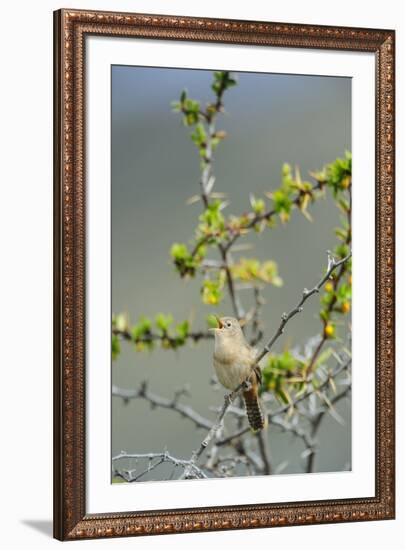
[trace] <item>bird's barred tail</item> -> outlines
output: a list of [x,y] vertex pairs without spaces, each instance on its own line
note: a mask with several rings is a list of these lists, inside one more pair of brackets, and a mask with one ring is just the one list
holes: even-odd
[[265,425],[265,419],[259,404],[259,401],[256,388],[252,388],[244,392],[244,399],[249,423],[252,429],[256,431],[263,429]]

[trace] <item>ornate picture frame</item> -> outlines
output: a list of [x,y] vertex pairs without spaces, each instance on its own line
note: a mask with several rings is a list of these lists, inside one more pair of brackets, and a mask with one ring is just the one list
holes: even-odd
[[[395,225],[395,32],[386,30],[199,18],[62,9],[56,12],[54,18],[54,340],[54,537],[64,540],[220,530],[355,521],[394,519],[395,513]],[[345,499],[291,502],[248,505],[238,502],[231,506],[115,512],[91,514],[86,509],[86,330],[85,285],[86,265],[86,108],[84,97],[86,86],[86,39],[91,36],[138,38],[251,46],[342,51],[374,54],[376,70],[375,134],[376,262],[375,281],[376,303],[375,326],[376,350],[375,379],[375,496]]]

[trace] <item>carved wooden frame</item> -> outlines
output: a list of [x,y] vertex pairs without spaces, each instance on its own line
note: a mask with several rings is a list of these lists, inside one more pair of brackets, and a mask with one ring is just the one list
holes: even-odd
[[[395,31],[353,28],[137,14],[66,10],[55,11],[54,70],[54,113],[55,117],[54,178],[54,493],[54,536],[60,540],[233,529],[394,518],[395,468],[394,429],[395,425],[394,322],[394,257],[395,251],[394,228],[394,85]],[[87,514],[85,507],[85,131],[84,85],[85,36],[98,35],[231,43],[302,48],[316,48],[374,53],[376,57],[376,362],[376,493],[374,497],[349,499],[235,506],[100,514]]]

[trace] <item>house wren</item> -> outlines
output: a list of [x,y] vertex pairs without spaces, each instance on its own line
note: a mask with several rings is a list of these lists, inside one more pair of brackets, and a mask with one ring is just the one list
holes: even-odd
[[219,381],[226,388],[233,391],[245,381],[248,380],[251,384],[250,388],[243,392],[243,396],[249,423],[253,430],[261,430],[265,424],[265,420],[259,404],[258,390],[261,382],[261,374],[260,367],[255,364],[256,351],[246,341],[242,329],[237,319],[230,317],[217,318],[218,328],[211,329],[215,335],[215,346],[213,358],[213,365]]

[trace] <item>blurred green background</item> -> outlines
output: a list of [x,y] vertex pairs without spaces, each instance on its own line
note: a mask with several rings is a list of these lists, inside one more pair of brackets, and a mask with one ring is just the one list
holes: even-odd
[[[190,97],[201,100],[203,105],[211,98],[210,87],[212,76],[211,71],[112,66],[112,313],[127,312],[134,323],[142,315],[154,317],[157,312],[172,313],[177,322],[194,315],[193,329],[205,328],[208,313],[231,314],[231,309],[226,301],[216,308],[201,304],[198,280],[184,282],[175,272],[169,257],[171,243],[191,241],[202,203],[186,206],[186,199],[199,191],[199,158],[179,115],[171,111],[170,102],[178,99],[182,89],[187,88]],[[347,78],[249,73],[235,73],[239,84],[227,92],[224,99],[226,114],[219,117],[217,128],[227,130],[228,136],[218,148],[214,158],[215,190],[227,193],[231,202],[226,212],[241,213],[249,208],[249,192],[258,196],[279,186],[282,162],[299,166],[303,177],[351,149],[351,80]],[[303,289],[316,283],[326,263],[326,250],[335,247],[334,227],[339,224],[339,212],[329,196],[309,208],[315,222],[311,223],[295,210],[290,223],[244,239],[256,246],[250,253],[260,259],[276,259],[284,284],[282,288],[267,287],[265,293],[267,304],[262,310],[268,336],[273,333],[283,312],[295,304]],[[137,387],[142,380],[148,380],[151,391],[170,398],[174,391],[188,382],[191,395],[183,400],[205,416],[215,418],[209,407],[222,405],[223,393],[211,387],[213,342],[205,342],[173,352],[156,349],[151,353],[137,353],[132,345],[123,342],[121,355],[112,366],[112,384],[128,389]],[[141,453],[168,449],[174,456],[188,458],[202,439],[203,432],[195,429],[193,424],[172,411],[152,410],[146,401],[134,400],[125,406],[121,399],[112,397],[112,456],[122,450]],[[351,447],[350,402],[343,399],[336,408],[346,422],[343,427],[330,417],[322,424],[316,471],[336,471],[350,468]],[[304,313],[291,321],[275,349],[280,352],[284,345],[299,345],[320,332],[319,301],[316,297],[305,308]],[[284,473],[301,472],[303,444],[270,426],[269,438],[273,464],[289,461]]]

